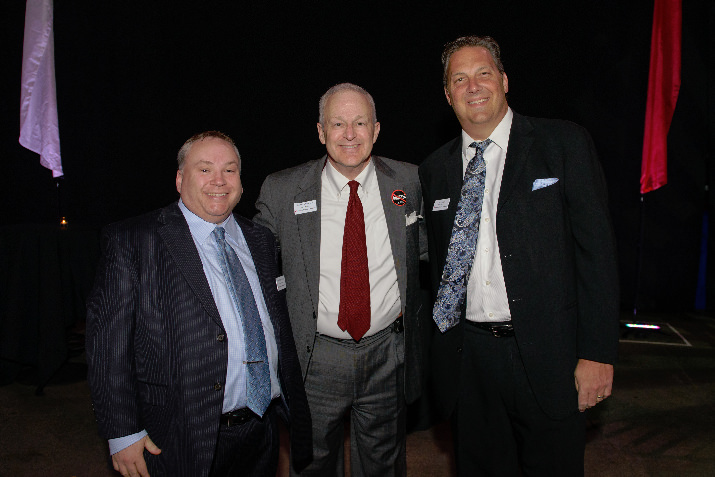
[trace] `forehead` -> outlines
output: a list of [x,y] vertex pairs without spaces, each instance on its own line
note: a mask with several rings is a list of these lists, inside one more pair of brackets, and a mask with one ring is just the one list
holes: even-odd
[[460,49],[453,53],[449,61],[449,66],[448,70],[450,74],[461,72],[466,68],[487,66],[496,69],[496,65],[489,51],[483,47],[476,47],[468,46]]
[[187,161],[195,162],[199,161],[220,162],[224,163],[229,162],[238,162],[238,158],[232,145],[222,139],[214,137],[208,137],[194,143],[189,150],[186,157]]
[[354,114],[368,115],[370,110],[370,105],[364,94],[355,91],[347,90],[335,93],[329,98],[326,104],[326,114],[329,116],[343,114],[350,112]]

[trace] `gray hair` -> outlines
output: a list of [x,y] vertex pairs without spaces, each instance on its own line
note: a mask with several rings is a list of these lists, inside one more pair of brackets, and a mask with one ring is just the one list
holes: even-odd
[[233,148],[239,160],[239,173],[240,171],[240,164],[241,160],[239,152],[233,140],[227,135],[218,131],[206,131],[194,135],[185,142],[180,149],[177,156],[178,169],[181,170],[183,169],[186,157],[193,144],[199,141],[209,138],[215,138],[220,139],[230,144]]
[[445,45],[441,58],[443,69],[443,86],[447,87],[448,77],[447,79],[450,57],[456,52],[462,48],[467,47],[481,47],[486,49],[491,55],[498,69],[499,73],[504,74],[504,69],[500,55],[500,48],[497,42],[492,38],[488,36],[465,36],[452,41]]
[[377,123],[376,109],[373,97],[363,88],[351,83],[340,83],[327,90],[321,97],[319,101],[319,123],[325,127],[325,107],[328,100],[334,94],[345,91],[352,91],[364,95],[370,106],[372,114],[372,122],[373,124]]

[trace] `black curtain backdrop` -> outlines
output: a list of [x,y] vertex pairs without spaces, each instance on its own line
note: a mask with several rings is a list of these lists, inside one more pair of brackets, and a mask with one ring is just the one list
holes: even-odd
[[[509,103],[514,110],[527,115],[568,119],[587,127],[595,140],[609,185],[611,210],[618,240],[623,310],[692,310],[695,305],[703,214],[708,211],[713,222],[715,198],[705,190],[712,178],[715,96],[713,92],[715,7],[711,0],[683,0],[682,86],[669,137],[669,185],[647,195],[641,207],[639,182],[653,6],[652,1],[605,0],[597,2],[512,0],[438,4],[375,2],[354,3],[197,1],[193,2],[114,2],[55,0],[55,52],[62,156],[65,176],[57,185],[37,156],[18,145],[20,83],[25,1],[11,0],[0,6],[0,36],[2,42],[0,155],[4,171],[0,191],[4,224],[57,223],[62,215],[73,225],[96,227],[162,206],[178,198],[174,185],[176,151],[190,135],[214,128],[233,136],[242,155],[245,192],[237,211],[251,218],[260,186],[267,174],[321,156],[325,150],[316,137],[317,101],[326,88],[345,80],[365,87],[375,97],[381,130],[375,153],[419,165],[427,154],[459,133],[459,126],[442,92],[440,54],[445,42],[466,34],[492,35],[500,44],[510,86]],[[715,265],[707,266],[708,309],[715,309]],[[715,239],[709,239],[710,263],[715,263]],[[643,261],[638,279],[638,253]]]

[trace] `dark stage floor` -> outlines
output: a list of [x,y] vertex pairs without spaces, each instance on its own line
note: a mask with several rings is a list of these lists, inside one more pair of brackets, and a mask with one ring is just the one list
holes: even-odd
[[[616,372],[613,397],[589,412],[588,443],[586,449],[586,475],[595,477],[620,476],[715,476],[715,317],[695,314],[645,314],[637,315],[642,323],[661,326],[660,330],[624,328]],[[31,369],[14,383],[0,387],[0,476],[117,476],[107,463],[106,443],[97,436],[85,375],[83,356],[79,355],[69,361],[45,389],[44,396],[36,396]],[[411,433],[407,439],[408,476],[454,476],[451,460],[449,431],[442,423],[428,430]],[[286,456],[284,451],[279,475],[287,475]]]

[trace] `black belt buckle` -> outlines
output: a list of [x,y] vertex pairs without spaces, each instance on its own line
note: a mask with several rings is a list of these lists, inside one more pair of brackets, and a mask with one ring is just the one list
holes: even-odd
[[400,333],[404,331],[403,317],[399,316],[392,324],[392,331],[395,333]]
[[241,408],[221,415],[220,423],[226,427],[230,427],[243,424],[249,420],[254,416],[258,416],[248,408]]
[[490,329],[493,336],[498,338],[514,336],[514,332],[512,324],[507,324],[503,325],[493,325]]

